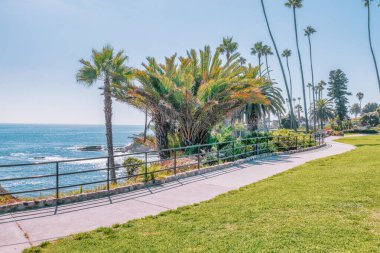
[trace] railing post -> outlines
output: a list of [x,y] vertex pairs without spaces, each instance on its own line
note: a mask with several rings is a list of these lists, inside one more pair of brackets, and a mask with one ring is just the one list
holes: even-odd
[[197,167],[199,171],[200,168],[200,146],[198,146],[197,157]]
[[269,146],[269,136],[267,136],[266,139],[266,153],[270,153]]
[[219,144],[217,144],[217,161],[219,165],[220,163],[220,153]]
[[302,148],[305,148],[305,136],[303,136],[303,143]]
[[312,135],[310,133],[309,138],[309,144],[308,146],[309,148],[312,142]]
[[295,136],[295,142],[296,150],[298,150],[298,136]]
[[233,148],[232,146],[233,157],[233,161],[235,161],[235,141],[233,141],[232,144]]
[[259,155],[259,140],[257,136],[256,139],[256,155]]
[[174,173],[176,176],[177,162],[177,151],[175,148],[174,153]]
[[[59,164],[60,163],[56,162],[56,198],[58,201],[59,197]],[[58,202],[57,203],[58,205]]]
[[147,182],[148,180],[148,165],[147,152],[144,153],[145,158],[145,162],[144,173],[144,181]]
[[110,159],[108,156],[107,161],[107,191],[111,190],[110,189],[110,169],[109,165],[110,163]]

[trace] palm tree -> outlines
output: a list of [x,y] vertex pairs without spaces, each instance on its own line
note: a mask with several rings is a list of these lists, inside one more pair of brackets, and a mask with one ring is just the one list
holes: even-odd
[[261,59],[264,54],[264,45],[262,41],[255,43],[253,47],[251,49],[251,55],[257,55],[258,59],[259,67],[260,76],[262,75],[261,64]]
[[310,106],[312,106],[313,102],[311,98],[311,88],[314,86],[310,83],[308,83],[307,87],[309,91],[309,96]]
[[130,84],[118,86],[114,91],[114,96],[120,100],[130,104],[141,110],[147,105],[155,126],[157,146],[161,158],[167,158],[171,155],[166,151],[169,146],[168,138],[169,134],[177,135],[184,145],[203,144],[214,126],[224,120],[233,113],[242,109],[249,103],[268,104],[268,99],[261,93],[261,87],[272,84],[265,78],[259,76],[259,67],[241,67],[238,60],[240,55],[236,53],[230,56],[229,64],[222,64],[219,48],[212,54],[210,47],[206,47],[198,52],[193,49],[189,51],[186,57],[179,57],[175,54],[171,57],[167,57],[164,64],[158,64],[154,58],[147,58],[148,63],[143,64],[145,70],[135,70],[135,76],[141,85]]
[[[311,36],[311,35],[315,33],[316,31],[313,27],[309,26],[304,30],[305,32],[305,36],[307,36],[308,37],[309,47],[310,62],[311,70],[312,79],[312,83],[313,87],[315,85],[314,78],[313,60],[312,53]],[[315,101],[314,92],[313,94],[313,103],[314,113],[315,111]],[[316,130],[316,123],[314,120],[314,130]]]
[[273,53],[271,47],[267,45],[264,45],[263,52],[264,57],[265,55],[266,67],[266,71],[269,79],[271,79],[270,74],[268,62],[268,55],[273,55]]
[[219,47],[220,49],[220,53],[222,54],[226,54],[227,63],[230,59],[231,55],[235,53],[237,51],[238,47],[238,43],[233,41],[233,37],[228,37],[228,36],[223,38],[222,42]]
[[108,157],[108,166],[110,169],[112,182],[116,182],[115,164],[114,162],[112,130],[112,107],[111,86],[123,82],[129,82],[132,77],[132,71],[124,65],[125,62],[128,58],[122,50],[115,54],[114,53],[114,49],[109,45],[105,45],[100,52],[94,49],[92,51],[91,61],[81,59],[80,62],[83,66],[77,71],[76,80],[86,86],[93,86],[98,80],[102,81],[104,85],[101,89],[103,90],[106,133]]
[[316,107],[315,112],[312,112],[310,116],[316,121],[319,121],[321,129],[325,128],[324,127],[324,122],[326,122],[334,118],[335,115],[333,107],[331,101],[326,99],[321,99],[316,102]]
[[354,103],[351,107],[350,109],[350,113],[356,116],[354,117],[357,118],[357,116],[361,113],[361,109],[359,104],[358,103]]
[[239,60],[240,65],[243,66],[246,64],[247,60],[243,57],[239,57],[238,62]]
[[292,51],[288,49],[285,49],[282,54],[283,55],[281,56],[286,58],[286,62],[288,71],[290,87],[290,92],[292,98],[293,96],[293,88],[291,74],[289,63],[289,58],[292,54]]
[[364,93],[360,92],[359,91],[356,95],[357,99],[358,98],[360,106],[360,111],[362,111],[362,101],[364,97]]
[[295,107],[295,110],[297,111],[299,126],[301,123],[301,113],[303,110],[302,106],[299,104],[298,103]]
[[316,92],[318,95],[318,100],[321,100],[323,97],[323,89],[324,91],[326,84],[327,86],[327,83],[323,81],[322,81],[318,83],[316,87]]
[[304,109],[306,125],[306,132],[309,132],[309,126],[307,110],[305,84],[303,71],[303,67],[300,50],[299,48],[298,35],[297,24],[296,13],[296,9],[298,8],[302,8],[302,0],[288,0],[285,4],[286,7],[292,8],[293,12],[294,26],[295,31],[296,43],[299,61],[300,67],[303,94],[304,104]]
[[371,3],[373,0],[364,0],[365,4],[365,7],[367,7],[368,15],[368,36],[370,48],[372,55],[375,67],[376,74],[378,82],[379,87],[380,89],[380,77],[377,63],[374,51],[372,44],[371,31],[371,19],[370,15],[371,13],[370,9]]
[[[290,104],[290,114],[291,122],[295,123],[294,113],[292,105],[292,98],[288,84],[286,77],[285,71],[282,63],[280,55],[278,50],[277,45],[271,30],[264,3],[264,0],[261,0],[261,4],[264,16],[269,34],[271,38],[275,51],[281,69],[282,75],[286,90],[288,99]],[[297,130],[296,128],[296,124],[292,124],[292,128],[295,130]]]
[[276,115],[285,113],[284,103],[284,99],[281,93],[282,92],[280,88],[276,87],[272,84],[270,85],[264,86],[261,88],[261,92],[269,102],[266,104],[258,103],[250,104],[247,109],[247,123],[249,130],[253,131],[257,130],[259,121],[261,119],[265,119],[266,115],[270,115],[270,113]]

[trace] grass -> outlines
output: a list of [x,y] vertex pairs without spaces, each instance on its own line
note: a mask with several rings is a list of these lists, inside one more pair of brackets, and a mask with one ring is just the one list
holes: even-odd
[[336,156],[314,161],[262,181],[222,195],[208,201],[138,220],[134,220],[121,225],[117,224],[111,227],[101,228],[91,232],[78,234],[26,250],[24,252],[380,252],[380,136],[369,136],[367,137],[353,137],[340,140],[341,142],[355,144],[358,148],[350,152]]

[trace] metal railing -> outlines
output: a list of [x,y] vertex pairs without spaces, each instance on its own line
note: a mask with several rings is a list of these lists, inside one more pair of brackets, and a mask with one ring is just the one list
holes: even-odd
[[[324,134],[314,134],[316,135],[290,136],[268,136],[243,139],[217,143],[197,145],[173,148],[159,151],[157,150],[127,154],[115,155],[114,158],[142,157],[141,162],[129,164],[127,166],[138,168],[136,172],[131,174],[121,173],[115,178],[111,178],[111,171],[125,168],[124,164],[118,164],[113,167],[109,167],[109,156],[91,158],[75,159],[48,162],[28,163],[20,164],[0,165],[0,175],[3,170],[21,166],[26,175],[28,170],[32,169],[38,171],[39,166],[51,166],[49,173],[28,176],[7,178],[0,178],[0,186],[4,183],[17,181],[24,185],[28,180],[45,179],[50,179],[49,183],[51,186],[39,188],[29,187],[29,189],[17,191],[9,191],[5,193],[0,193],[0,196],[9,195],[13,196],[34,193],[49,192],[51,197],[52,196],[58,199],[70,189],[87,186],[96,186],[108,191],[113,187],[115,182],[133,180],[136,182],[138,178],[143,182],[155,180],[157,174],[165,173],[166,176],[176,174],[185,170],[199,170],[201,167],[233,161],[262,154],[300,149],[320,145],[324,142]],[[66,164],[78,162],[99,161],[105,161],[104,167],[84,170],[66,171],[61,168]],[[101,173],[95,180],[89,181],[85,179],[77,183],[65,184],[62,183],[62,178],[70,176],[75,177],[91,173],[97,173]],[[170,153],[170,157],[163,159],[159,158],[159,153],[164,151]],[[7,185],[2,185],[6,189]],[[156,169],[152,169],[156,165]],[[70,182],[73,180],[65,180]]]

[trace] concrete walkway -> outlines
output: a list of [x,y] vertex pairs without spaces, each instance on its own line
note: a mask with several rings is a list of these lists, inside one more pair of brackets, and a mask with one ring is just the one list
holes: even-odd
[[53,207],[0,215],[0,252],[4,253],[13,252],[19,252],[32,245],[37,245],[44,241],[51,240],[75,233],[89,231],[102,226],[110,226],[116,223],[124,223],[129,220],[157,214],[164,211],[208,200],[218,195],[258,181],[316,159],[338,154],[352,150],[353,146],[331,141],[335,138],[329,137],[327,141],[327,147],[312,151],[289,155],[285,155],[258,160],[221,170],[180,180],[150,188],[99,199]]

